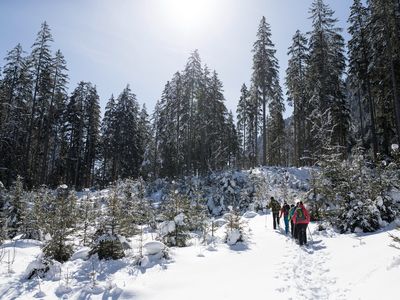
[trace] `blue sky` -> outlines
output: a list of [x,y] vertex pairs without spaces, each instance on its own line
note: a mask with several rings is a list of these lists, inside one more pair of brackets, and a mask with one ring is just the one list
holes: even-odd
[[[235,112],[242,82],[248,84],[251,76],[252,56],[251,51],[260,19],[264,15],[272,28],[272,39],[276,47],[282,85],[288,58],[286,54],[293,35],[297,29],[305,32],[310,30],[311,24],[308,11],[312,0],[107,0],[0,0],[0,59],[4,58],[7,52],[19,42],[28,53],[42,22],[47,21],[51,29],[54,40],[52,47],[54,51],[60,48],[67,61],[70,79],[69,90],[73,90],[79,81],[89,81],[97,86],[103,108],[111,94],[118,95],[129,82],[140,103],[145,103],[150,114],[166,83],[175,72],[183,69],[189,55],[194,49],[198,49],[203,63],[216,70],[224,84],[224,93],[228,109]],[[345,28],[352,0],[325,0],[336,13],[340,27]],[[288,116],[292,110],[288,109],[284,116]],[[0,61],[0,66],[4,66],[4,61]],[[344,29],[344,35],[347,40],[347,33]]]

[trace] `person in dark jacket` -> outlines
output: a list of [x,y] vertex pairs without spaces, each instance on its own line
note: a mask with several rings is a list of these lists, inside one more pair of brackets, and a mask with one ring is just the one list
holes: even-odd
[[294,214],[292,218],[296,228],[298,234],[299,244],[301,247],[303,244],[307,244],[307,237],[306,233],[307,227],[310,221],[310,214],[301,201],[300,200],[299,205],[296,209]]
[[285,233],[287,236],[289,229],[289,213],[290,207],[285,201],[281,209],[280,213],[280,217],[282,217],[283,215],[285,226]]
[[273,218],[273,229],[276,229],[277,225],[279,228],[279,219],[280,205],[278,201],[273,198],[275,197],[271,197],[268,207],[269,208],[272,210]]

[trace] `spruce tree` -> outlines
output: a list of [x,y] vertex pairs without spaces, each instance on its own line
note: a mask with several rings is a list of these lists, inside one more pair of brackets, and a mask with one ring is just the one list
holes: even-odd
[[96,157],[96,148],[99,142],[100,111],[99,102],[99,97],[95,87],[90,83],[80,82],[77,87],[73,92],[71,96],[65,112],[66,127],[65,132],[65,138],[68,142],[66,169],[66,182],[79,190],[83,187],[88,187],[93,184],[94,164]]
[[263,142],[262,159],[262,164],[266,166],[267,160],[267,103],[273,99],[276,93],[275,88],[277,87],[276,82],[278,82],[278,62],[275,56],[275,47],[271,40],[271,31],[270,26],[266,21],[265,17],[262,17],[259,26],[257,34],[257,39],[253,47],[253,74],[252,78],[254,86],[260,93],[262,109],[262,138]]
[[53,59],[51,54],[50,45],[53,40],[48,24],[45,22],[41,24],[41,28],[33,45],[29,60],[32,76],[33,83],[32,98],[32,102],[30,106],[29,123],[27,130],[27,138],[25,146],[25,159],[28,165],[24,174],[23,174],[27,181],[28,186],[37,185],[40,177],[39,172],[43,158],[42,156],[44,152],[42,147],[44,143],[44,117],[48,115],[51,96],[51,83],[52,63]]
[[[349,114],[348,107],[344,93],[344,86],[343,77],[345,65],[344,48],[344,40],[340,33],[341,29],[336,27],[337,20],[333,16],[334,12],[325,4],[323,0],[314,0],[311,6],[310,11],[312,22],[312,30],[309,34],[309,62],[307,70],[307,86],[310,93],[308,102],[309,110],[308,115],[312,124],[311,131],[312,138],[310,142],[312,155],[317,158],[321,156],[326,148],[334,147],[334,148],[344,152],[347,144],[347,136],[349,124]],[[329,135],[329,139],[320,139],[321,137]]]
[[62,262],[67,261],[71,256],[73,252],[73,247],[70,240],[72,234],[76,228],[76,206],[77,198],[74,192],[70,191],[67,186],[63,185],[58,187],[56,196],[51,204],[47,215],[50,221],[47,228],[47,232],[50,234],[51,238],[43,247],[43,251],[46,257]]
[[16,47],[9,51],[5,59],[6,63],[3,69],[3,77],[0,83],[0,166],[0,178],[6,186],[10,186],[16,178],[18,174],[24,175],[27,167],[25,158],[27,131],[29,120],[29,111],[31,104],[31,75],[29,71],[29,63],[24,55],[24,51],[19,43]]
[[[376,110],[371,88],[371,75],[369,69],[369,61],[372,54],[372,50],[368,38],[368,32],[370,13],[368,9],[364,6],[360,0],[354,0],[348,21],[350,25],[348,31],[351,37],[348,43],[349,70],[350,88],[356,95],[358,112],[358,116],[361,138],[364,147],[368,140],[372,140],[372,151],[375,159],[378,152],[378,143],[376,129],[376,119],[375,112]],[[371,129],[371,137],[369,138],[366,133],[367,125],[367,120]],[[369,112],[369,120],[364,116]]]
[[106,209],[102,214],[99,225],[94,235],[93,245],[89,255],[98,254],[99,259],[119,259],[125,256],[122,244],[120,240],[121,234],[121,225],[124,213],[121,204],[121,200],[116,191],[115,190],[108,196]]
[[18,176],[16,180],[13,184],[10,190],[8,203],[6,204],[7,214],[7,226],[8,236],[12,238],[16,236],[20,231],[25,218],[26,218],[27,206],[28,205],[23,184],[22,177]]
[[237,129],[239,141],[240,156],[239,157],[242,167],[247,168],[247,151],[248,147],[246,142],[248,137],[249,117],[249,108],[248,110],[249,102],[249,91],[247,90],[247,86],[243,83],[241,90],[241,95],[238,104],[236,114],[237,112]]
[[290,56],[286,73],[285,83],[287,88],[287,93],[289,104],[293,106],[294,150],[294,163],[297,167],[305,164],[304,156],[308,146],[307,140],[310,138],[308,132],[309,124],[307,124],[307,118],[303,117],[307,114],[307,87],[306,72],[308,61],[308,54],[307,39],[298,29],[292,39],[292,44],[289,48],[288,55]]
[[[46,184],[50,183],[49,177],[55,173],[56,161],[56,157],[60,155],[59,151],[58,151],[61,138],[62,128],[62,113],[64,112],[67,101],[67,87],[68,79],[66,63],[65,59],[60,50],[57,50],[51,64],[51,87],[49,105],[48,110],[44,117],[43,123],[44,121],[43,129],[44,133],[43,148],[43,153],[41,165],[41,169],[39,183]],[[51,183],[57,184],[56,180],[53,179]]]

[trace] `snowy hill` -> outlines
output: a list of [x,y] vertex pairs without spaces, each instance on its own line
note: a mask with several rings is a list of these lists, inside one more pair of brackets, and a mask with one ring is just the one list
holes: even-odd
[[[315,232],[315,225],[311,226],[312,237],[310,245],[305,248],[301,248],[281,231],[271,229],[271,215],[267,214],[247,219],[247,242],[233,246],[218,242],[213,246],[203,246],[194,238],[190,247],[169,249],[170,260],[162,259],[154,261],[145,267],[137,267],[129,257],[116,261],[99,261],[95,259],[85,260],[85,249],[81,249],[71,260],[62,265],[54,266],[45,279],[26,280],[26,269],[40,252],[40,243],[29,240],[21,240],[7,243],[5,249],[11,249],[14,244],[16,260],[7,272],[7,259],[3,259],[0,276],[0,299],[137,299],[141,300],[154,299],[174,300],[179,299],[231,299],[377,299],[383,295],[393,297],[397,294],[397,280],[400,276],[400,251],[388,246],[392,241],[387,233],[393,232],[392,227],[374,234],[357,234],[339,235],[331,231]],[[220,228],[217,233],[220,238],[224,235],[224,228]]]

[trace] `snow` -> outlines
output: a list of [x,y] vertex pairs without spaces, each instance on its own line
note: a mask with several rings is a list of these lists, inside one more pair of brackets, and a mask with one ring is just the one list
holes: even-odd
[[84,260],[85,260],[89,257],[89,253],[90,249],[89,247],[82,247],[82,248],[75,252],[70,259],[71,261],[79,259]]
[[143,247],[149,255],[153,255],[157,254],[161,252],[165,249],[166,249],[166,245],[158,241],[152,241],[144,244]]
[[158,225],[158,229],[159,229],[161,235],[165,235],[167,234],[175,231],[175,222],[173,221],[164,221]]
[[227,244],[229,245],[233,245],[237,243],[241,236],[241,234],[238,229],[231,230],[233,231],[228,232],[227,237]]
[[[29,265],[34,265],[40,253],[40,243],[22,240],[16,242],[7,241],[4,249],[9,249],[14,243],[17,258],[12,266],[13,271],[10,275],[7,271],[6,260],[2,260],[0,268],[0,299],[109,299],[166,300],[189,299],[193,300],[216,299],[242,300],[247,299],[378,299],[382,297],[397,298],[397,284],[400,277],[400,251],[389,246],[392,242],[389,233],[399,235],[392,223],[385,229],[372,234],[359,233],[340,235],[329,229],[322,231],[316,231],[316,224],[311,224],[308,246],[300,248],[293,240],[285,235],[282,229],[273,231],[271,214],[248,217],[248,242],[232,246],[219,242],[212,247],[195,243],[188,247],[170,249],[171,260],[164,260],[160,256],[153,260],[145,255],[139,266],[133,265],[133,258],[129,257],[116,261],[99,261],[94,257],[85,260],[87,247],[75,252],[73,259],[63,264],[53,266],[53,273],[59,275],[48,278],[27,280],[22,276]],[[164,249],[164,244],[151,240],[143,245],[148,254]],[[215,233],[222,239],[227,229],[223,226]]]
[[249,212],[245,212],[243,215],[244,218],[253,218],[258,215],[256,212],[252,211],[247,211]]

